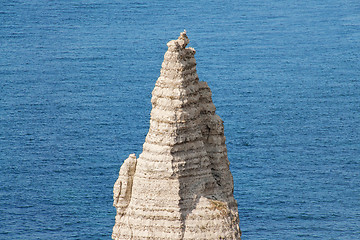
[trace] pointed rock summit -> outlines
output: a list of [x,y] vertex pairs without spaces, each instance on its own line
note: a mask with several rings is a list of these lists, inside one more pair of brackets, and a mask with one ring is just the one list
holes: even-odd
[[120,169],[119,177],[114,186],[114,205],[117,211],[112,239],[154,239],[158,240],[181,239],[240,239],[239,221],[237,203],[233,195],[233,179],[230,171],[225,140],[223,122],[215,112],[216,109],[211,98],[211,92],[206,82],[200,82],[196,70],[195,52],[194,48],[186,48],[189,40],[185,31],[180,34],[179,39],[168,42],[168,50],[165,54],[160,76],[152,93],[152,107],[149,132],[146,137],[142,152],[137,160],[134,153],[125,160]]

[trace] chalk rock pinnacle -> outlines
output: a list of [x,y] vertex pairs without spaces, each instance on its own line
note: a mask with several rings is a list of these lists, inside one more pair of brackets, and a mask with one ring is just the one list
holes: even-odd
[[237,203],[233,196],[233,179],[230,171],[224,134],[223,121],[215,112],[215,107],[211,98],[211,92],[206,82],[200,82],[196,70],[195,52],[194,48],[186,48],[189,40],[184,30],[177,40],[172,40],[167,45],[169,50],[165,53],[160,75],[152,93],[152,107],[149,132],[146,137],[142,152],[137,160],[133,153],[124,162],[120,169],[119,177],[114,186],[114,205],[117,211],[112,239],[179,239],[240,239],[239,221]]

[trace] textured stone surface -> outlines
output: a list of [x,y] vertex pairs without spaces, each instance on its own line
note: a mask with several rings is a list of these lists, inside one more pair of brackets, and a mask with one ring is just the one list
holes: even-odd
[[138,159],[132,153],[120,168],[119,177],[114,186],[114,205],[117,210],[112,238],[119,239],[240,239],[239,219],[236,201],[233,196],[233,179],[230,172],[224,133],[223,122],[215,112],[216,109],[211,98],[211,92],[206,82],[200,82],[196,71],[195,50],[185,46],[190,42],[184,30],[177,40],[172,40],[167,45],[169,50],[165,53],[160,76],[152,93],[152,106],[150,127],[143,146],[143,150]]

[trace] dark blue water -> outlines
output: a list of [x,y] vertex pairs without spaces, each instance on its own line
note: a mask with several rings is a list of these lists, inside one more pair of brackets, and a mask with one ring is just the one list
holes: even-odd
[[185,27],[191,40],[190,46],[196,48],[199,77],[210,85],[218,113],[225,122],[225,130],[244,240],[263,239],[360,239],[360,2],[356,0],[303,1],[283,0],[259,1],[181,1],[174,3],[163,1],[90,1],[0,0],[0,239],[110,239],[116,209],[112,208],[112,188],[123,160],[131,153],[140,154],[149,123],[151,91],[157,79],[168,41],[176,38]]

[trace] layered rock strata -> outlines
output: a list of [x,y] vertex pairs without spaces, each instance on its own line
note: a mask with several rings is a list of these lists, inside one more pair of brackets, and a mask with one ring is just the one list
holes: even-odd
[[238,216],[237,203],[233,196],[233,179],[230,171],[225,140],[223,122],[215,112],[215,107],[211,98],[211,92],[206,82],[200,82],[196,70],[195,52],[194,48],[186,48],[189,40],[184,30],[177,40],[172,40],[167,44],[168,50],[165,54],[160,76],[152,93],[152,107],[149,132],[146,137],[142,152],[137,160],[133,153],[124,162],[120,169],[119,177],[114,186],[114,205],[117,211],[112,239],[197,239],[240,239],[239,220]]

